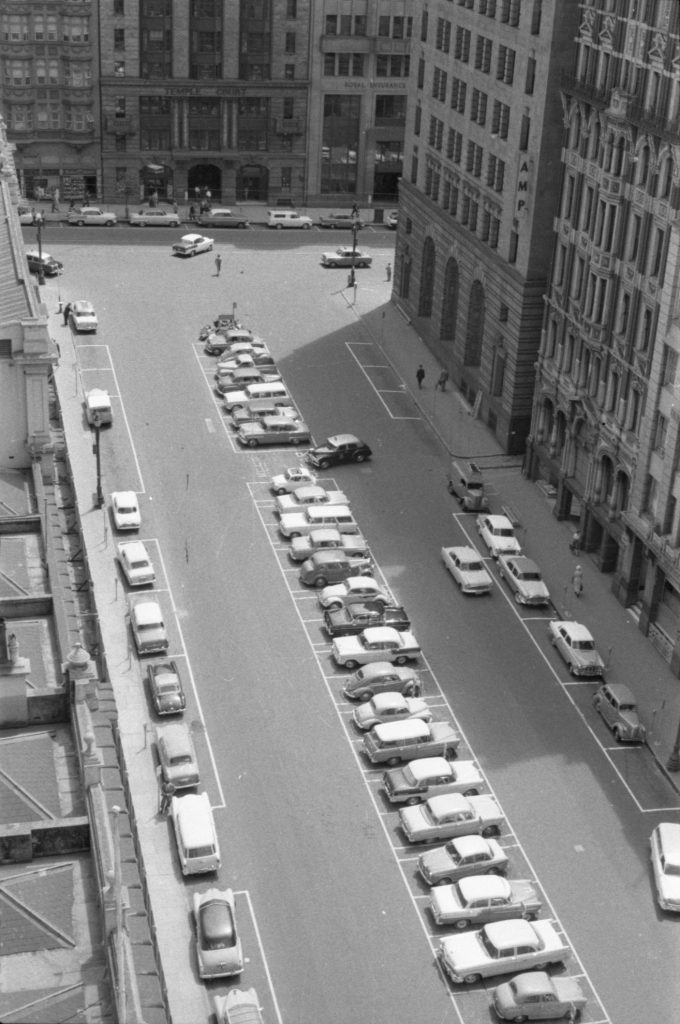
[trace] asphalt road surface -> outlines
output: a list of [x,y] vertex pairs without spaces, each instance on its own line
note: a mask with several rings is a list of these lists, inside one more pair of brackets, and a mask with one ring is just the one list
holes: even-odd
[[[256,984],[270,1018],[297,1024],[488,1022],[490,983],[454,991],[442,980],[432,955],[440,934],[425,911],[426,891],[415,876],[415,855],[395,826],[396,813],[380,800],[379,773],[367,771],[341,695],[342,675],[331,663],[313,599],[296,581],[277,530],[267,483],[271,475],[296,461],[295,451],[246,453],[235,446],[211,389],[213,364],[196,344],[199,327],[235,305],[241,319],[266,339],[316,439],[348,429],[370,441],[375,458],[365,466],[337,469],[331,479],[346,492],[387,584],[406,607],[426,657],[419,667],[435,717],[457,722],[509,819],[500,841],[510,853],[513,877],[538,877],[549,917],[555,917],[574,949],[567,973],[581,975],[590,1001],[583,1020],[663,1024],[675,1019],[680,995],[678,924],[657,914],[651,891],[646,842],[657,817],[642,815],[561,685],[567,675],[545,643],[545,615],[520,611],[499,584],[489,599],[461,598],[438,558],[441,545],[476,540],[472,517],[460,516],[443,486],[447,466],[440,445],[399,390],[390,391],[390,374],[356,314],[389,298],[383,266],[394,257],[388,232],[362,233],[361,244],[375,256],[373,269],[359,271],[355,308],[344,289],[346,272],[321,269],[319,253],[346,240],[333,232],[222,232],[222,275],[215,277],[214,253],[183,261],[170,256],[171,232],[131,232],[57,228],[44,246],[66,266],[57,286],[63,301],[88,297],[96,306],[101,326],[96,338],[58,339],[81,387],[107,386],[124,412],[103,438],[104,492],[130,487],[142,493],[144,535],[157,547],[163,568],[159,599],[177,614],[200,701],[186,712],[199,732],[204,777],[220,829],[223,863],[219,883],[234,887],[249,960],[243,984]],[[661,780],[648,780],[655,807],[678,797],[664,792]],[[206,884],[177,882],[190,892]],[[503,491],[500,471],[492,482]]]

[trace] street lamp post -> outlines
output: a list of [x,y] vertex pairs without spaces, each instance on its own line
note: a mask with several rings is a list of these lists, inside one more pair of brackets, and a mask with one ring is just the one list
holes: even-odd
[[36,216],[37,237],[39,258],[38,281],[39,286],[44,286],[45,282],[44,271],[42,261],[42,238],[43,216],[42,210]]
[[356,214],[353,214],[352,223],[352,259],[348,285],[353,289],[356,285],[356,257],[357,239],[358,223]]
[[96,459],[96,508],[101,509],[104,503],[101,481],[101,467],[100,444],[100,438],[101,424],[99,415],[96,412],[93,417],[93,424],[95,435],[95,443],[93,447],[93,451]]

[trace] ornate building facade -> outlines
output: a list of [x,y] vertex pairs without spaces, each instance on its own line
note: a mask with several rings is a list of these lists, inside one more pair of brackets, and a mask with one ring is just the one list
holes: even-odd
[[662,0],[587,0],[581,2],[575,71],[562,82],[564,139],[562,187],[541,346],[527,467],[532,475],[544,477],[557,487],[556,515],[573,518],[582,534],[584,547],[613,578],[613,588],[622,603],[639,608],[639,623],[680,671],[680,498],[677,365],[680,352],[677,214],[680,201],[680,7]]

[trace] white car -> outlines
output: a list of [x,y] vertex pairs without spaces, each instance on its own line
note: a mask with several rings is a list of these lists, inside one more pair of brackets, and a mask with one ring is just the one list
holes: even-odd
[[[456,760],[455,764],[440,756],[413,759],[405,765],[387,771],[383,777],[383,788],[390,803],[417,804],[433,796],[449,793],[461,793],[465,796],[476,796],[485,782],[475,762]],[[363,704],[354,713],[355,721],[358,714],[369,705]],[[378,700],[377,695],[373,700]]]
[[202,252],[212,251],[214,244],[214,239],[199,234],[191,233],[183,236],[178,243],[175,243],[172,247],[173,254],[183,257],[192,257]]
[[480,925],[494,921],[521,918],[525,920],[534,920],[540,911],[542,903],[534,883],[528,880],[509,880],[496,875],[478,875],[464,878],[453,884],[433,888],[430,895],[430,910],[436,923],[441,926],[452,925],[461,930],[471,925]]
[[322,266],[331,268],[346,267],[366,268],[372,266],[372,257],[360,250],[354,250],[352,246],[341,246],[332,252],[323,252],[321,259]]
[[494,559],[503,554],[512,554],[519,555],[522,551],[515,535],[512,524],[506,516],[502,515],[483,514],[477,517],[477,529],[490,554]]
[[493,585],[492,578],[486,569],[480,556],[471,546],[441,547],[442,560],[444,565],[458,584],[462,593],[482,595],[490,592]]
[[343,492],[334,490],[329,491],[320,486],[316,485],[304,485],[297,488],[291,493],[278,496],[275,502],[276,511],[280,514],[296,511],[305,506],[324,504],[337,505],[348,505],[348,499]]
[[432,712],[423,698],[407,697],[396,691],[376,694],[371,700],[359,705],[353,712],[353,719],[356,726],[362,730],[367,730],[378,724],[407,719],[419,719],[429,723],[432,719]]
[[85,396],[85,409],[87,422],[91,426],[100,427],[104,425],[112,423],[113,419],[111,400],[107,390],[96,388],[92,388]]
[[92,206],[86,206],[82,207],[77,207],[67,213],[67,223],[80,226],[87,225],[103,225],[109,227],[114,226],[117,222],[117,216],[114,212],[104,211],[101,208]]
[[466,797],[457,793],[448,793],[428,798],[425,802],[403,807],[399,811],[401,829],[411,843],[444,840],[462,835],[479,834],[486,836],[499,832],[504,819],[500,808],[495,799],[488,795],[482,795]]
[[304,466],[300,465],[293,467],[287,468],[283,473],[275,475],[271,480],[270,487],[274,494],[279,495],[290,493],[300,486],[311,485],[317,484],[317,476]]
[[92,303],[86,300],[77,300],[71,304],[71,308],[69,314],[69,323],[71,330],[77,333],[84,332],[96,333],[98,326],[98,319]]
[[115,526],[118,530],[135,530],[139,528],[141,524],[141,516],[137,496],[133,491],[123,491],[121,492],[112,492],[111,499],[112,514]]
[[567,665],[570,673],[575,676],[602,677],[605,671],[605,664],[596,649],[593,636],[584,625],[570,620],[554,620],[549,623],[549,634],[551,641]]
[[167,651],[169,646],[169,639],[160,606],[156,601],[143,599],[135,601],[131,606],[130,611],[131,626],[137,651],[140,655]]
[[130,541],[118,544],[118,559],[127,581],[131,586],[140,586],[155,583],[155,572],[150,558],[144,544],[140,541]]
[[332,657],[338,665],[351,669],[371,663],[387,661],[401,666],[419,657],[421,650],[413,633],[409,631],[399,631],[391,627],[376,626],[366,628],[359,634],[336,637],[331,646]]
[[317,551],[324,550],[341,549],[347,556],[368,556],[370,552],[365,538],[360,534],[341,534],[337,529],[328,527],[313,530],[306,536],[293,538],[289,551],[289,557],[296,562],[304,561]]
[[144,208],[135,213],[130,212],[128,220],[129,224],[135,226],[173,226],[178,227],[181,222],[178,214],[170,210],[166,210],[161,208]]
[[570,953],[570,949],[562,939],[551,922],[544,920],[532,922],[519,919],[488,923],[482,929],[446,937],[441,940],[437,953],[440,962],[448,978],[456,984],[475,984],[484,978],[520,970],[528,970],[562,963]]
[[340,608],[349,604],[370,602],[386,606],[394,604],[393,600],[375,579],[363,576],[351,577],[340,583],[325,587],[321,592],[319,599],[321,606],[326,609]]
[[655,827],[650,838],[651,859],[657,894],[657,901],[662,910],[680,913],[680,823],[661,823]]
[[550,601],[550,595],[547,587],[542,578],[538,565],[532,560],[522,555],[500,555],[498,561],[500,577],[506,580],[518,604],[537,606],[547,605]]
[[217,1018],[216,1024],[265,1024],[256,990],[252,988],[246,990],[230,989],[226,996],[215,998],[215,1006]]
[[454,880],[475,874],[506,874],[510,862],[507,854],[495,838],[485,838],[479,835],[465,835],[453,838],[443,846],[421,854],[418,859],[418,871],[427,885],[431,886],[451,884]]

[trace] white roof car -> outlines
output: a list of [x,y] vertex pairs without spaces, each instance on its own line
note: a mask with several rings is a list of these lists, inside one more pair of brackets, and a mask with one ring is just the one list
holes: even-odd
[[499,568],[499,575],[506,580],[518,604],[537,606],[549,604],[550,595],[547,587],[543,580],[538,565],[531,559],[523,555],[500,555],[498,560]]
[[136,647],[139,654],[165,652],[169,646],[169,641],[160,606],[156,601],[146,600],[137,600],[130,608],[131,625]]
[[341,583],[323,588],[319,597],[319,602],[323,608],[338,608],[348,604],[357,603],[363,603],[367,601],[389,605],[394,603],[389,595],[377,580],[364,576],[350,577]]
[[288,468],[281,473],[274,476],[271,480],[270,488],[277,495],[290,493],[300,486],[316,484],[318,477],[303,465],[299,465],[294,467]]
[[132,586],[138,586],[150,584],[155,582],[155,572],[145,545],[140,541],[129,541],[118,544],[118,559],[128,583]]
[[275,503],[276,510],[280,513],[296,510],[304,506],[323,504],[339,504],[348,505],[348,498],[343,492],[334,490],[330,491],[316,484],[299,486],[290,493],[277,496]]
[[478,552],[470,546],[455,546],[451,547],[442,547],[441,552],[443,563],[459,586],[462,593],[479,595],[489,593],[493,585],[493,580],[484,566],[483,561]]
[[181,237],[180,241],[172,246],[172,252],[177,255],[183,257],[192,257],[199,253],[213,250],[214,239],[195,233],[190,233]]
[[567,665],[571,674],[575,676],[604,676],[605,665],[595,646],[594,638],[585,625],[569,620],[552,620],[549,624],[549,633],[551,641]]
[[340,246],[336,250],[322,253],[321,262],[324,267],[336,268],[337,267],[349,267],[364,268],[372,266],[372,257],[362,250],[355,249],[351,246]]
[[99,388],[93,388],[85,395],[85,403],[86,417],[89,424],[96,427],[112,422],[112,413],[111,400],[107,391]]
[[310,217],[300,214],[296,211],[291,209],[277,210],[267,210],[268,216],[268,226],[275,229],[294,228],[310,229],[313,223]]
[[498,873],[504,875],[508,868],[508,855],[496,839],[473,834],[454,837],[446,845],[421,854],[418,859],[418,871],[429,886],[452,883],[455,879],[475,874]]
[[487,874],[462,878],[450,885],[433,887],[430,896],[430,909],[435,922],[442,926],[453,925],[461,930],[472,924],[483,924],[493,921],[522,917],[526,920],[533,920],[538,916],[542,903],[534,883],[523,879],[510,881],[500,876]]
[[486,924],[482,929],[449,936],[442,939],[438,951],[438,957],[448,978],[455,983],[475,984],[483,978],[514,971],[559,964],[569,955],[570,950],[551,922],[544,920],[532,922],[513,919]]
[[[470,796],[478,795],[484,783],[483,777],[474,761],[464,761],[456,760],[455,764],[440,756],[433,756],[415,759],[400,767],[387,771],[383,777],[383,787],[390,803],[404,803],[413,805],[433,796],[452,792]],[[361,705],[359,711],[367,705]]]
[[180,220],[179,215],[173,211],[155,207],[156,208],[144,208],[135,213],[130,212],[128,220],[131,225],[140,226],[180,226]]
[[417,718],[427,722],[432,720],[432,712],[423,698],[407,697],[396,691],[376,694],[372,699],[359,705],[353,712],[353,719],[356,726],[362,730],[370,729],[377,724],[394,721],[400,721]]
[[491,556],[496,559],[500,554],[521,554],[521,549],[518,541],[515,536],[512,524],[506,516],[502,515],[483,514],[477,517],[477,529]]
[[680,823],[660,823],[653,831],[650,840],[651,859],[657,892],[657,902],[663,910],[680,913]]
[[71,305],[71,309],[69,313],[69,322],[72,329],[77,332],[96,332],[98,325],[98,319],[92,303],[86,300],[76,300]]
[[74,209],[68,211],[67,220],[69,224],[75,224],[80,226],[87,225],[104,225],[108,227],[114,226],[117,222],[117,217],[115,213],[110,211],[103,211],[101,208],[92,206],[75,207]]
[[141,524],[141,516],[137,496],[134,491],[121,491],[111,493],[111,499],[112,513],[115,525],[118,530],[135,530],[139,528]]
[[215,1004],[217,1019],[217,1024],[264,1024],[258,997],[255,988],[244,990],[233,988],[223,997],[216,997]]
[[341,549],[347,555],[367,556],[369,552],[368,544],[363,536],[359,534],[343,534],[335,528],[330,527],[313,530],[306,536],[293,538],[289,551],[289,557],[296,562],[304,561],[316,551],[324,550]]

